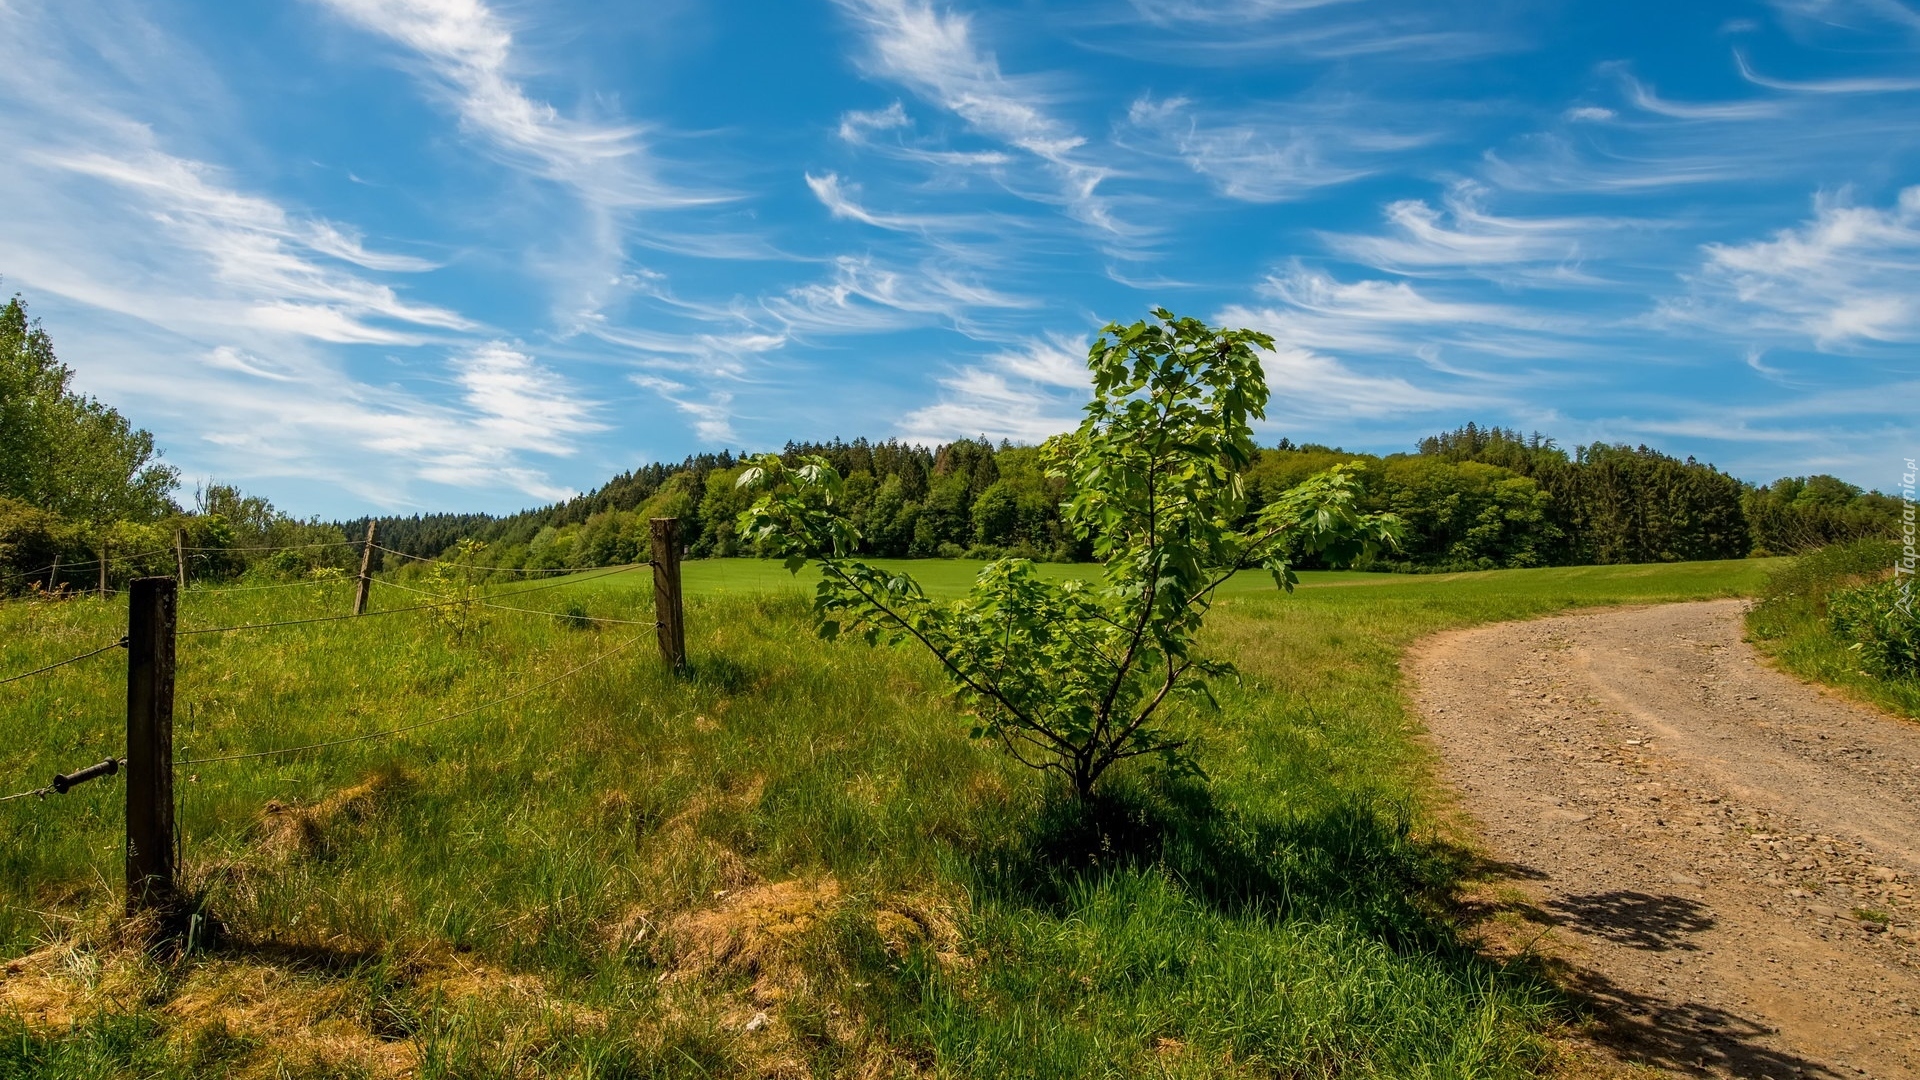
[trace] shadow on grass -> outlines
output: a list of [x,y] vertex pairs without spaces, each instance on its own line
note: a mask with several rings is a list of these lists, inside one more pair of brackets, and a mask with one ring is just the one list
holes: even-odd
[[1519,868],[1489,862],[1459,846],[1413,836],[1407,810],[1354,796],[1325,809],[1279,817],[1260,817],[1219,805],[1209,787],[1191,782],[1149,788],[1113,786],[1088,805],[1064,797],[1049,800],[1031,824],[1008,843],[983,853],[979,863],[983,883],[1011,898],[1055,909],[1068,903],[1074,889],[1115,871],[1151,869],[1173,876],[1196,901],[1222,913],[1275,919],[1341,920],[1396,949],[1446,953],[1467,952],[1444,915],[1454,891],[1465,881],[1527,873]]

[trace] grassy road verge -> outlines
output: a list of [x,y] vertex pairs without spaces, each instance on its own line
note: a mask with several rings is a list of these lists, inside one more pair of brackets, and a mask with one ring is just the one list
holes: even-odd
[[[1783,563],[1763,582],[1759,602],[1746,618],[1750,638],[1785,670],[1805,680],[1823,684],[1897,715],[1920,719],[1920,679],[1878,669],[1853,640],[1838,632],[1832,619],[1835,596],[1885,579],[1898,556],[1897,544],[1869,541],[1829,547]],[[1892,597],[1875,600],[1891,609]],[[1913,637],[1911,621],[1906,626],[1908,641]]]

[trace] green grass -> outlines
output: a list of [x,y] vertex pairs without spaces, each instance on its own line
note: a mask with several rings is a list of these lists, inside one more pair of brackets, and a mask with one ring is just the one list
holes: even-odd
[[1828,601],[1831,593],[1885,578],[1898,554],[1898,545],[1883,541],[1864,541],[1826,548],[1792,560],[1783,560],[1761,585],[1761,600],[1747,616],[1749,636],[1784,669],[1807,680],[1822,683],[1897,715],[1920,719],[1920,679],[1886,677],[1866,669],[1862,656],[1832,631]]
[[[585,672],[506,706],[407,734],[280,759],[187,766],[177,776],[182,853],[191,883],[227,930],[218,945],[181,961],[156,960],[115,943],[121,787],[111,778],[54,798],[0,804],[0,956],[28,958],[1,986],[0,1077],[380,1074],[417,1057],[426,1076],[716,1076],[757,1075],[1503,1077],[1535,1074],[1566,1004],[1533,970],[1488,961],[1458,941],[1445,905],[1475,860],[1445,839],[1430,775],[1399,694],[1397,661],[1407,643],[1435,629],[1588,605],[1750,594],[1766,566],[1748,562],[1403,576],[1311,573],[1291,598],[1255,574],[1235,582],[1211,621],[1206,647],[1242,668],[1219,713],[1180,713],[1212,782],[1171,786],[1125,771],[1090,815],[1057,800],[1038,777],[967,737],[934,665],[914,653],[818,642],[807,625],[802,581],[765,562],[688,563],[689,676],[662,670],[647,626],[592,625],[482,608],[484,627],[421,613],[182,639],[175,740],[180,757],[269,749],[394,727],[475,705],[557,674],[638,635],[642,641]],[[111,654],[0,689],[5,792],[121,750],[124,661]],[[123,603],[0,604],[0,676],[83,651],[122,632]],[[183,628],[342,612],[349,585],[184,597]],[[650,586],[643,570],[504,602],[650,622]],[[978,565],[933,560],[911,565],[934,593],[959,591]],[[376,606],[419,599],[376,586]]]

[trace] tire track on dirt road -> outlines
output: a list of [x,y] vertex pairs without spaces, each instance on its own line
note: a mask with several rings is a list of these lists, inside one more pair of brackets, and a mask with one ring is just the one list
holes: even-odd
[[1495,857],[1509,866],[1521,899],[1507,907],[1547,927],[1548,951],[1567,963],[1571,981],[1597,1003],[1599,1039],[1630,1059],[1682,1074],[1747,1077],[1920,1077],[1920,738],[1920,724],[1898,720],[1796,681],[1767,665],[1742,638],[1743,601],[1727,600],[1581,613],[1443,633],[1410,650],[1403,666],[1446,773]]

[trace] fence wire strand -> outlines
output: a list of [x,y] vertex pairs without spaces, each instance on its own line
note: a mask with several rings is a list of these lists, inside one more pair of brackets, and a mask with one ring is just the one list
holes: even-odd
[[646,635],[637,635],[590,659],[555,676],[479,705],[409,725],[360,735],[279,749],[178,760],[173,763],[175,767],[254,759],[298,753],[318,749],[355,743],[399,735],[475,714],[524,697],[562,681],[605,660],[643,640]]
[[579,572],[571,568],[517,568],[494,566],[473,565],[442,559],[425,557],[413,555],[380,545],[376,543],[374,549],[405,559],[416,562],[447,566],[458,569],[529,574],[563,574]]
[[[494,603],[489,599],[482,598],[469,601],[475,605],[492,609],[523,613],[540,614],[556,618],[607,624],[657,627],[659,623],[654,620],[636,620],[547,611]],[[549,589],[573,582],[564,582],[494,594],[488,596],[514,596]],[[381,584],[408,592],[425,596],[436,596],[431,592],[391,581]],[[623,572],[647,564],[643,563],[618,568],[615,573]],[[588,580],[598,580],[615,574],[604,574]]]
[[113,643],[67,659],[22,673],[0,678],[0,685],[22,680],[91,658],[114,649],[124,648],[129,640],[124,636]]
[[345,546],[359,546],[363,541],[347,540],[280,546],[267,545],[213,546],[185,546],[182,550],[194,552],[208,552],[213,553],[239,551],[270,552],[305,550]]
[[209,588],[195,588],[190,591],[195,595],[210,595],[271,590],[327,584],[353,583],[354,577],[343,577],[305,579],[297,581],[262,585]]
[[183,630],[178,631],[177,636],[182,637],[323,623],[343,621],[454,606],[468,601],[455,600],[439,603],[417,605],[368,611],[361,614],[349,614],[257,623],[239,624]]
[[0,804],[18,799],[30,797],[43,797],[54,792],[50,786],[20,792],[0,797]]

